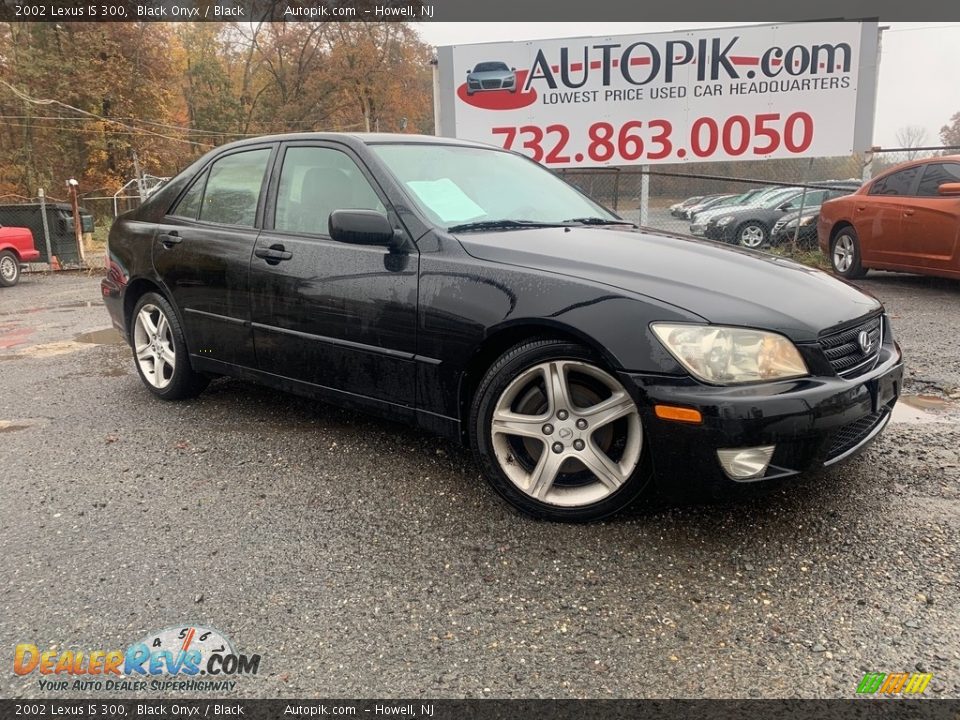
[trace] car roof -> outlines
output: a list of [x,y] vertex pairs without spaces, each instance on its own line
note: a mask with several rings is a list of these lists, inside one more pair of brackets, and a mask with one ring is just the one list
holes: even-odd
[[471,147],[488,149],[492,148],[502,150],[497,146],[468,140],[430,135],[395,133],[352,133],[330,132],[305,132],[297,133],[271,134],[247,138],[221,146],[215,149],[234,148],[271,142],[320,141],[335,141],[355,146],[391,143],[402,144],[427,144]]

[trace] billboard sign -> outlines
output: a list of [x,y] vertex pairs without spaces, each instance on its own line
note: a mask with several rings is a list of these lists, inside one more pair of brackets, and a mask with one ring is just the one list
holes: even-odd
[[771,158],[845,155],[871,146],[877,66],[877,26],[875,22],[819,22],[748,26],[667,33],[463,45],[438,48],[438,134],[492,143],[525,153],[550,167],[566,167],[744,160]]

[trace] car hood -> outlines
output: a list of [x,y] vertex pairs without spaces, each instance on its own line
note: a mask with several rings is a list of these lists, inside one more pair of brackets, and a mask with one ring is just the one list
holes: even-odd
[[783,333],[796,342],[813,342],[824,329],[873,314],[881,309],[880,303],[868,294],[821,271],[774,256],[692,239],[617,229],[574,227],[456,234],[467,253],[478,259],[586,279],[665,302],[694,314],[714,324],[727,324],[768,329]]

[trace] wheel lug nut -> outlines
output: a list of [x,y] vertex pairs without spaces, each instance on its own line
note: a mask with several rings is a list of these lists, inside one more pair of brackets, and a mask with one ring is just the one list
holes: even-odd
[[582,451],[584,449],[585,445],[584,441],[579,439],[573,443],[574,448],[578,451]]
[[550,435],[554,432],[554,428],[553,425],[549,424],[545,424],[542,429],[543,433],[546,435]]
[[558,454],[563,452],[564,451],[564,447],[562,443],[558,442],[557,442],[552,445],[553,452],[558,453]]
[[578,429],[582,430],[587,428],[588,424],[586,420],[582,418],[576,421],[576,425]]
[[569,415],[567,411],[565,410],[558,410],[557,415],[558,419],[562,420],[566,420],[567,419]]

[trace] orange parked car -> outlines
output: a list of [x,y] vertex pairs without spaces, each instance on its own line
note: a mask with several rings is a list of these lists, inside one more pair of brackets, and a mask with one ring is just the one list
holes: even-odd
[[821,250],[829,257],[835,273],[846,278],[861,278],[868,269],[883,269],[960,279],[960,155],[927,158],[899,165],[864,184],[856,193],[828,201],[821,206],[818,224],[818,239]]

